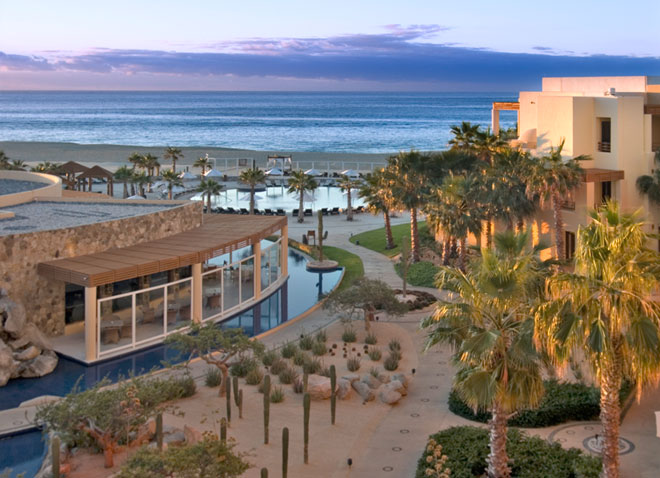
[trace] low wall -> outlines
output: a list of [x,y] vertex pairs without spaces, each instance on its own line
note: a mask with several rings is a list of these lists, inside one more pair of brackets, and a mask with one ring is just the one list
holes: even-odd
[[41,330],[50,335],[61,335],[64,331],[65,283],[40,276],[37,271],[38,264],[45,261],[100,252],[113,248],[130,246],[138,243],[170,236],[202,225],[202,202],[186,202],[178,206],[158,212],[144,215],[70,228],[11,235],[0,237],[0,288],[4,288],[12,300],[23,303],[25,307],[28,321],[36,324]]
[[7,179],[43,183],[43,187],[11,194],[0,195],[0,207],[5,207],[28,202],[33,200],[38,197],[47,198],[58,198],[62,196],[62,190],[61,179],[57,176],[46,174],[20,171],[0,170],[0,179]]

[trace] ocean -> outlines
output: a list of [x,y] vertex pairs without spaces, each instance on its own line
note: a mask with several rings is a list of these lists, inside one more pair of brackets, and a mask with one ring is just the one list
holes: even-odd
[[[517,101],[516,93],[316,93],[266,92],[0,92],[0,141],[70,142],[88,144],[207,146],[259,150],[371,153],[385,153],[411,149],[437,150],[446,148],[452,125],[465,121],[489,126],[492,101]],[[501,112],[501,127],[514,126],[516,119],[515,112]]]

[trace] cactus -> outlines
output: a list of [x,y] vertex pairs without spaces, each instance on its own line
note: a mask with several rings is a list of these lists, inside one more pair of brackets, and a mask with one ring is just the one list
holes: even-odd
[[308,385],[308,375],[310,375],[306,372],[304,372],[303,377],[303,393],[307,393]]
[[227,422],[225,418],[223,417],[220,422],[220,436],[222,443],[226,443],[227,439]]
[[231,389],[232,391],[231,383],[228,379],[226,382],[226,412],[227,422],[230,427],[231,419]]
[[243,412],[242,414],[243,408],[243,391],[241,388],[238,393],[238,402],[239,418],[242,419],[243,417]]
[[303,400],[304,410],[304,463],[308,464],[308,455],[309,433],[309,426],[310,412],[311,398],[309,393],[305,393]]
[[330,368],[331,392],[331,424],[334,425],[336,416],[336,398],[337,400],[336,391],[336,387],[337,383],[336,376],[336,369],[335,365],[331,365]]
[[260,472],[260,478],[268,478],[268,469],[266,468],[262,468]]
[[270,405],[270,375],[266,375],[263,382],[264,388],[263,400],[264,412],[264,444],[269,444],[269,427]]
[[239,386],[238,377],[234,376],[232,380],[235,404],[238,408],[239,404],[238,402],[239,398]]
[[156,417],[156,438],[158,450],[161,451],[163,450],[163,418],[162,413],[158,413]]
[[285,426],[282,431],[282,478],[287,478],[288,466],[288,460],[289,438],[289,429]]
[[56,436],[51,439],[52,466],[52,474],[53,478],[60,478],[60,438]]
[[324,232],[323,221],[323,215],[320,209],[317,214],[318,218],[318,241],[319,257],[319,261],[323,262],[324,258],[323,251],[323,236]]

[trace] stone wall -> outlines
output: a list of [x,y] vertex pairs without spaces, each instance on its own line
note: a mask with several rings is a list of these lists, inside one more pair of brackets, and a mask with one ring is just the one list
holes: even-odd
[[36,324],[39,329],[49,335],[61,335],[64,331],[65,283],[40,276],[37,271],[37,265],[41,262],[50,261],[55,259],[101,252],[111,248],[124,247],[173,235],[202,225],[202,210],[201,202],[191,202],[151,214],[70,228],[11,235],[0,237],[0,288],[5,289],[12,300],[21,303],[25,307],[28,321]]

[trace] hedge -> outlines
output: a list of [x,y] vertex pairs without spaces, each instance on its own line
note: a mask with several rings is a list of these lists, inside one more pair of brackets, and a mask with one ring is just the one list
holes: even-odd
[[[550,443],[538,437],[531,437],[516,429],[509,429],[507,437],[507,453],[510,460],[509,464],[512,470],[512,478],[598,478],[601,470],[601,459],[587,455],[574,448],[566,450],[557,443]],[[489,430],[470,426],[462,426],[449,428],[431,436],[442,447],[442,451],[448,458],[445,466],[451,470],[451,478],[474,478],[484,476],[487,465],[486,460],[489,453]],[[427,449],[425,449],[418,463],[415,478],[425,478]]]
[[[545,389],[545,394],[538,408],[520,411],[508,421],[509,426],[531,428],[548,427],[570,421],[592,420],[598,418],[600,411],[599,401],[600,397],[598,388],[576,383],[568,383],[555,380],[544,381]],[[473,409],[466,405],[455,390],[451,390],[448,402],[450,411],[464,418],[482,423],[486,423],[491,417],[491,413],[480,409],[475,413]],[[621,402],[625,401],[632,388],[627,382],[621,389]]]

